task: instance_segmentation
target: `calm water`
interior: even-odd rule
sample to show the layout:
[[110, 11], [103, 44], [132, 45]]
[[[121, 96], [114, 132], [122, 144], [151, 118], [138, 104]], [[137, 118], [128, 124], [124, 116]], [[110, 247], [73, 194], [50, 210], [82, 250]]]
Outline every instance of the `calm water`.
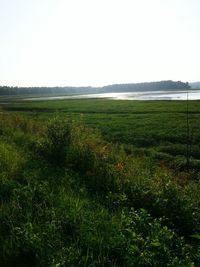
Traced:
[[[185, 91], [175, 91], [177, 92], [171, 91], [152, 91], [150, 92], [139, 92], [119, 93], [112, 93], [92, 94], [79, 95], [65, 96], [54, 96], [44, 97], [26, 98], [25, 100], [37, 101], [38, 100], [49, 100], [70, 99], [86, 99], [103, 98], [117, 100], [186, 100], [187, 98], [187, 92]], [[188, 93], [188, 99], [191, 100], [200, 100], [200, 90], [190, 90]]]

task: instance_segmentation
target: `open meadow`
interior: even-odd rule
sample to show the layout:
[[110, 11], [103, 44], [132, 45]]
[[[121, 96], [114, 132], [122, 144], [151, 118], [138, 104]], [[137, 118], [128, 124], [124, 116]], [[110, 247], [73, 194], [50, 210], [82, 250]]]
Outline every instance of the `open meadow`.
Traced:
[[189, 101], [188, 107], [186, 101], [118, 101], [98, 99], [85, 100], [24, 101], [19, 98], [11, 101], [3, 96], [0, 100], [0, 245], [0, 266], [147, 266], [183, 266], [199, 266], [200, 258], [200, 130], [200, 101]]
[[[104, 100], [98, 99], [96, 100], [82, 100], [38, 101], [16, 102], [11, 105], [4, 106], [6, 110], [20, 112], [39, 119], [47, 119], [56, 116], [82, 123], [88, 126], [99, 130], [103, 137], [109, 142], [123, 144], [126, 149], [136, 153], [145, 153], [166, 162], [176, 164], [183, 167], [187, 156], [189, 157], [191, 168], [200, 169], [200, 149], [199, 145], [200, 135], [200, 101], [189, 101], [188, 106], [188, 116], [187, 113], [187, 101], [124, 101]], [[189, 124], [187, 124], [187, 115]]]

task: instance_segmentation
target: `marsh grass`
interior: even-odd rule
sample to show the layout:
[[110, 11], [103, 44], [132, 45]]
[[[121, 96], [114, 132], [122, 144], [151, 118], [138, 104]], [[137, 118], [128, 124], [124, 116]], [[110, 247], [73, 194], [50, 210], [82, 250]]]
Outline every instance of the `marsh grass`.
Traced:
[[199, 189], [199, 181], [188, 175], [186, 183], [181, 183], [181, 172], [178, 180], [174, 172], [149, 154], [130, 152], [126, 146], [105, 141], [99, 131], [88, 128], [85, 124], [65, 119], [62, 115], [51, 118], [47, 121], [26, 115], [6, 114], [1, 114], [0, 137], [0, 239], [0, 260], [1, 266], [168, 266], [198, 266], [200, 257], [197, 237], [200, 229], [200, 219], [199, 208], [200, 204]]

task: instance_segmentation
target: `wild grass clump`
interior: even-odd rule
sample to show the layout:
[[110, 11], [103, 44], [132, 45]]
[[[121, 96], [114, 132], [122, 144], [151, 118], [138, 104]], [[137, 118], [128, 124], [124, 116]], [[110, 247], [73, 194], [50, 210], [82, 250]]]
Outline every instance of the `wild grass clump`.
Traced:
[[7, 142], [3, 141], [0, 140], [0, 173], [1, 177], [9, 177], [10, 179], [14, 179], [18, 177], [19, 176], [25, 162], [25, 158], [24, 158], [23, 154], [19, 153], [18, 149], [12, 145], [8, 144]]
[[65, 164], [66, 158], [68, 151], [69, 146], [71, 139], [71, 131], [69, 123], [67, 123], [65, 119], [61, 121], [55, 118], [54, 118], [48, 122], [45, 130], [43, 138], [37, 143], [38, 152], [47, 162], [52, 163], [56, 165], [61, 165]]

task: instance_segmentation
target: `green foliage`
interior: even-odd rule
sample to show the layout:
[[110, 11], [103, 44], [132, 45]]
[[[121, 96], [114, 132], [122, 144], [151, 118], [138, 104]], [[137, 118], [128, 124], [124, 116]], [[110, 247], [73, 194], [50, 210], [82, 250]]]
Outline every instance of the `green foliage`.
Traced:
[[[132, 147], [132, 151], [141, 152], [144, 148], [147, 153], [150, 152], [162, 160], [174, 168], [174, 164], [181, 169], [187, 169], [186, 165], [177, 163], [176, 157], [186, 157], [187, 130], [186, 129], [186, 101], [124, 101], [102, 100], [83, 100], [37, 101], [27, 102], [19, 100], [3, 106], [6, 108], [30, 112], [39, 112], [34, 114], [45, 121], [49, 116], [50, 118], [55, 110], [59, 112], [59, 116], [64, 118], [68, 117], [75, 120], [84, 122], [89, 126], [100, 130], [104, 138], [109, 142], [122, 143]], [[189, 116], [190, 136], [189, 141], [190, 145], [190, 155], [193, 161], [200, 159], [199, 143], [200, 133], [199, 101], [191, 101], [189, 104]], [[192, 170], [199, 169], [196, 163], [190, 166]], [[28, 124], [24, 124], [23, 128], [27, 128]], [[166, 154], [156, 154], [160, 152]], [[39, 127], [42, 128], [42, 123]]]
[[24, 162], [24, 160], [23, 156], [19, 153], [15, 147], [5, 142], [2, 142], [0, 139], [0, 173], [1, 177], [9, 177], [12, 179], [13, 179], [18, 176], [20, 171], [23, 166]]
[[[198, 179], [191, 179], [190, 174], [186, 178], [182, 172], [174, 172], [165, 166], [159, 163], [160, 158], [154, 158], [154, 151], [149, 153], [137, 152], [131, 147], [109, 143], [103, 139], [99, 132], [89, 129], [81, 123], [70, 122], [58, 115], [46, 122], [41, 118], [37, 121], [33, 115], [27, 117], [23, 115], [3, 114], [1, 127], [0, 146], [0, 266], [7, 266], [164, 266], [198, 266], [200, 255], [199, 247], [200, 219], [199, 207], [200, 203]], [[155, 152], [162, 158], [164, 152]]]
[[43, 138], [39, 144], [38, 142], [38, 151], [45, 159], [51, 163], [57, 164], [59, 165], [64, 163], [66, 159], [66, 156], [69, 145], [71, 138], [71, 132], [70, 125], [64, 120], [61, 121], [56, 118], [53, 118], [47, 125], [47, 127]]
[[122, 223], [124, 226], [123, 232], [123, 236], [125, 240], [128, 252], [127, 262], [127, 266], [193, 266], [193, 264], [189, 258], [190, 257], [180, 258], [184, 255], [187, 255], [190, 251], [190, 247], [185, 245], [183, 239], [179, 238], [174, 232], [165, 226], [162, 226], [162, 219], [152, 219], [150, 215], [143, 209], [138, 212], [132, 209], [128, 214], [122, 212]]

